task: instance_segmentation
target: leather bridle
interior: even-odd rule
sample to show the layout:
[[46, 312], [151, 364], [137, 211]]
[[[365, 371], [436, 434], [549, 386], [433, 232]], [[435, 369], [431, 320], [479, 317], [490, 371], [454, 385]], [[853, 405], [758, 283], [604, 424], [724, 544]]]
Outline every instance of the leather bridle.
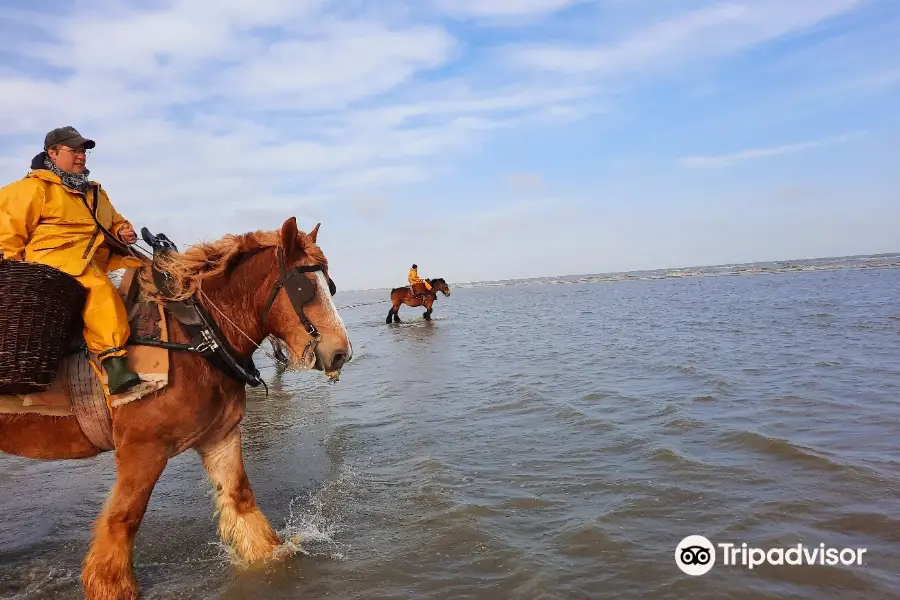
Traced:
[[304, 311], [304, 306], [315, 298], [316, 286], [304, 273], [323, 272], [327, 280], [331, 296], [336, 295], [336, 287], [323, 265], [319, 264], [308, 266], [296, 266], [288, 270], [285, 265], [283, 248], [279, 247], [277, 251], [278, 264], [280, 275], [276, 280], [268, 297], [262, 317], [262, 322], [266, 322], [270, 311], [279, 291], [284, 288], [294, 310], [308, 334], [315, 340], [320, 339], [320, 334], [313, 323], [309, 320]]

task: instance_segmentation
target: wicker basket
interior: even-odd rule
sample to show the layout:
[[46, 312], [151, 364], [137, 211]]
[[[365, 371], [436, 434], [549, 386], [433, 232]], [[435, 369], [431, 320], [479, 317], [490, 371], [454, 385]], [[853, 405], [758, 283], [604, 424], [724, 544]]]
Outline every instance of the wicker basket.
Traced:
[[43, 264], [0, 259], [0, 394], [24, 394], [42, 391], [49, 387], [56, 375], [60, 361], [68, 349], [82, 322], [81, 312], [86, 298], [86, 289], [73, 277], [55, 268]]

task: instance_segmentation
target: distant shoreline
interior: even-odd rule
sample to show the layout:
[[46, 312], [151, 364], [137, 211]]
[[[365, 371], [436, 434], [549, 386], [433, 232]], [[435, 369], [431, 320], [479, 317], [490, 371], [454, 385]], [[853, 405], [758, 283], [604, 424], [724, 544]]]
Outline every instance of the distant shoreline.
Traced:
[[698, 271], [699, 268], [671, 269], [661, 274], [636, 275], [624, 274], [600, 275], [577, 275], [553, 277], [533, 278], [525, 280], [506, 280], [487, 282], [459, 283], [453, 284], [457, 287], [496, 287], [516, 285], [559, 284], [595, 283], [627, 281], [643, 281], [669, 279], [679, 279], [703, 277], [734, 277], [773, 274], [783, 274], [805, 272], [837, 271], [846, 270], [868, 270], [900, 268], [900, 263], [895, 264], [863, 265], [854, 265], [840, 266], [834, 265], [819, 267], [749, 268], [720, 272]]
[[[747, 263], [726, 263], [715, 265], [666, 268], [615, 272], [577, 274], [463, 282], [450, 282], [451, 287], [467, 288], [484, 287], [499, 287], [517, 285], [591, 283], [626, 281], [638, 281], [700, 277], [747, 276], [777, 273], [900, 268], [900, 252], [876, 254], [753, 262]], [[346, 291], [360, 293], [379, 292], [392, 289], [387, 287]]]

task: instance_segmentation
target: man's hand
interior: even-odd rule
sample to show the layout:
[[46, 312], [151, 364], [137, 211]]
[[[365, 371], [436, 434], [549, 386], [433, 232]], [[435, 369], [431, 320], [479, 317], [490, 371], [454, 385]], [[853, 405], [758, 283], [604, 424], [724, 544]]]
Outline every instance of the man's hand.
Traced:
[[128, 244], [134, 244], [137, 240], [137, 236], [132, 226], [127, 223], [121, 227], [117, 234], [120, 240]]

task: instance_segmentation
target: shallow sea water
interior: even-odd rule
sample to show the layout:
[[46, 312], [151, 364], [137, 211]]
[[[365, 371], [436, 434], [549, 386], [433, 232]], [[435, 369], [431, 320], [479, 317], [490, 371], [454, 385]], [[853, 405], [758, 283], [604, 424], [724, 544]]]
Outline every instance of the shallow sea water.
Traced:
[[[284, 535], [301, 534], [306, 553], [247, 573], [233, 569], [217, 540], [209, 485], [195, 453], [173, 458], [155, 491], [136, 543], [136, 569], [147, 599], [353, 598], [478, 599], [600, 598], [797, 599], [900, 597], [900, 359], [900, 269], [876, 269], [580, 284], [460, 288], [436, 302], [433, 322], [423, 322], [420, 309], [401, 308], [401, 325], [385, 325], [386, 303], [343, 310], [356, 355], [335, 386], [316, 373], [278, 373], [264, 355], [259, 358], [271, 393], [251, 390], [244, 436], [246, 465], [261, 508]], [[111, 454], [87, 461], [42, 463], [0, 456], [0, 599], [53, 600], [81, 597], [77, 579], [92, 523], [114, 478]], [[681, 573], [673, 558], [680, 539], [688, 535], [766, 548], [796, 545], [867, 548], [862, 566], [716, 566], [703, 577]], [[338, 294], [337, 306], [383, 299], [384, 292]]]

